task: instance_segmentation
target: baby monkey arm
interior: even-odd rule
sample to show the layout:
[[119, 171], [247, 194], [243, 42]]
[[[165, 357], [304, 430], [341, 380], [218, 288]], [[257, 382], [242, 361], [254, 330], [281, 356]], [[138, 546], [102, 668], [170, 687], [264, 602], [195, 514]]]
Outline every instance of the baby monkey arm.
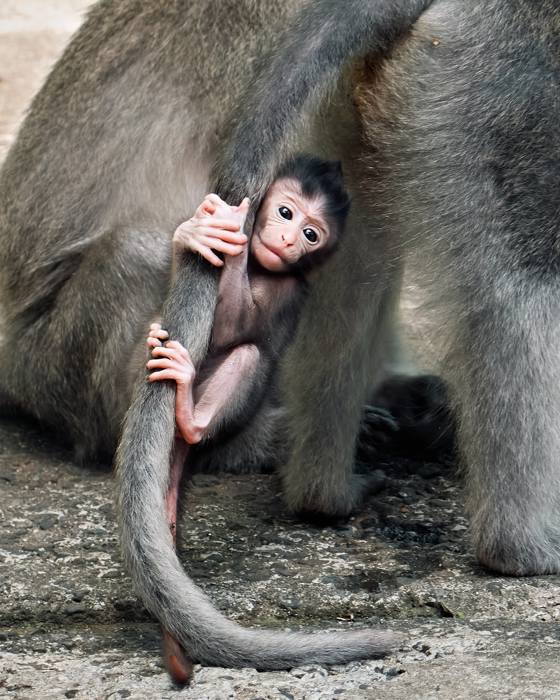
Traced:
[[186, 250], [199, 254], [214, 266], [222, 267], [224, 263], [214, 251], [220, 252], [228, 256], [236, 256], [242, 252], [247, 243], [247, 238], [241, 231], [243, 223], [249, 207], [249, 199], [244, 199], [238, 207], [231, 207], [215, 194], [208, 194], [198, 208], [192, 218], [178, 226], [173, 237], [174, 274], [176, 269], [177, 259]]

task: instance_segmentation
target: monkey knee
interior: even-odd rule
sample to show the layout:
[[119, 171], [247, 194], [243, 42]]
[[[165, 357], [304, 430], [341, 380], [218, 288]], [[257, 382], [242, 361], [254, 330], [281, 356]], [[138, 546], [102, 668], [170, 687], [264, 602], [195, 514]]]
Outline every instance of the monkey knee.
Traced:
[[235, 361], [239, 363], [240, 370], [246, 372], [258, 366], [260, 359], [260, 352], [257, 346], [253, 344], [244, 344], [237, 347], [231, 354], [232, 359], [235, 358]]
[[197, 445], [202, 442], [204, 435], [203, 431], [195, 430], [190, 430], [186, 436], [183, 436], [188, 445]]
[[182, 439], [189, 445], [193, 446], [200, 444], [206, 435], [207, 428], [202, 428], [191, 424], [189, 421], [187, 425], [182, 422], [180, 431]]

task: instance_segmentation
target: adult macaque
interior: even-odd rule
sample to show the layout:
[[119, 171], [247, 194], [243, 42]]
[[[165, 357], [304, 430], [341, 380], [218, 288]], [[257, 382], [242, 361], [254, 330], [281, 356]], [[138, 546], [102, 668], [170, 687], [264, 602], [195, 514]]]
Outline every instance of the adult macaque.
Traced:
[[[488, 0], [481, 2], [402, 0], [241, 0], [231, 3], [106, 0], [97, 4], [36, 98], [0, 174], [0, 289], [5, 327], [0, 363], [0, 394], [69, 436], [78, 454], [91, 459], [113, 451], [131, 393], [126, 364], [164, 300], [172, 265], [167, 244], [178, 223], [187, 219], [208, 190], [235, 204], [248, 194], [256, 207], [288, 145], [342, 160], [353, 204], [342, 248], [316, 273], [295, 339], [282, 363], [290, 446], [282, 472], [286, 501], [292, 509], [343, 515], [359, 504], [364, 485], [352, 469], [363, 401], [372, 397], [390, 370], [396, 350], [395, 320], [404, 259], [432, 285], [431, 306], [439, 311], [433, 347], [440, 349], [458, 420], [458, 449], [464, 463], [473, 541], [480, 561], [504, 573], [531, 574], [560, 571], [560, 448], [559, 285], [560, 173], [558, 1]], [[174, 442], [174, 387], [142, 382], [127, 418], [119, 460], [119, 513], [126, 561], [145, 600], [160, 619], [174, 621], [180, 640], [198, 661], [267, 667], [353, 658], [370, 652], [375, 633], [362, 632], [363, 638], [288, 637], [265, 630], [245, 630], [219, 616], [197, 589], [185, 589], [183, 571], [174, 554], [165, 511], [170, 455]], [[212, 264], [187, 255], [162, 316], [166, 330], [188, 350], [197, 368], [207, 355], [219, 279]], [[204, 455], [209, 467], [247, 468], [275, 460], [283, 418], [266, 400], [248, 426]], [[327, 342], [333, 336], [344, 338], [344, 354]], [[211, 179], [210, 172], [219, 144], [225, 144]]]

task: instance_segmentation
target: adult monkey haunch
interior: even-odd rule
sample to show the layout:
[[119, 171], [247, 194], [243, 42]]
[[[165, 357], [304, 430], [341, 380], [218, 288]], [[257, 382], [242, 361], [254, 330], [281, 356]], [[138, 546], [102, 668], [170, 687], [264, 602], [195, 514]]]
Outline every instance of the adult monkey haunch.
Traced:
[[[173, 413], [174, 395], [170, 387], [148, 386], [142, 380], [127, 416], [117, 458], [119, 481], [119, 506], [123, 551], [142, 600], [194, 659], [208, 663], [255, 666], [261, 668], [283, 668], [310, 662], [339, 662], [376, 654], [386, 650], [395, 639], [391, 634], [369, 631], [309, 635], [245, 629], [224, 618], [184, 573], [174, 550], [164, 511], [175, 425]], [[283, 33], [276, 49], [247, 96], [231, 141], [217, 169], [216, 190], [226, 201], [235, 201], [239, 192], [259, 196], [266, 190], [285, 143], [288, 128], [293, 126], [313, 92], [317, 98], [336, 83], [348, 59], [369, 49], [380, 55], [406, 34], [429, 2], [356, 2], [343, 5], [331, 1], [311, 3]], [[163, 311], [163, 320], [171, 336], [187, 347], [196, 365], [202, 360], [207, 349], [212, 318], [190, 318], [215, 307], [215, 290], [212, 284], [204, 285], [193, 275], [193, 262], [186, 260]], [[342, 497], [335, 511], [347, 513], [360, 498], [363, 481], [349, 473], [332, 485]], [[364, 376], [352, 400], [357, 408], [372, 385], [370, 377]], [[359, 414], [349, 411], [355, 426], [345, 450], [352, 454]], [[271, 100], [270, 85], [275, 85], [275, 100]], [[355, 372], [351, 356], [348, 371]], [[332, 359], [334, 370], [341, 358]]]
[[[236, 100], [252, 74], [259, 41], [268, 44], [302, 0], [265, 4], [258, 0], [221, 3], [203, 1], [170, 3], [104, 0], [96, 4], [37, 95], [0, 172], [0, 295], [5, 346], [15, 349], [0, 359], [0, 395], [58, 429], [85, 459], [97, 459], [100, 453], [113, 456], [123, 416], [130, 403], [130, 377], [126, 365], [133, 349], [144, 335], [150, 318], [160, 311], [167, 291], [171, 261], [169, 240], [176, 225], [189, 216], [208, 189], [209, 172], [219, 140], [228, 128]], [[197, 275], [199, 285], [216, 283], [204, 267]], [[237, 51], [243, 58], [243, 71], [230, 58]], [[108, 383], [107, 376], [120, 378]]]

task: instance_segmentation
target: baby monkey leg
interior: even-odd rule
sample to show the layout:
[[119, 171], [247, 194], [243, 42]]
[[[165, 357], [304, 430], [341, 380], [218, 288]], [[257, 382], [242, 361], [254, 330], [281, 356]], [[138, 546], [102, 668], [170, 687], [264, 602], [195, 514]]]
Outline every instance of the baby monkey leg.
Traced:
[[196, 438], [197, 442], [214, 438], [223, 430], [231, 431], [243, 426], [251, 419], [266, 390], [266, 382], [268, 378], [262, 356], [256, 345], [250, 344], [241, 344], [229, 350], [227, 354], [207, 361], [194, 387], [194, 407], [191, 436]]
[[149, 375], [149, 381], [173, 380], [177, 383], [176, 404], [176, 422], [178, 430], [188, 446], [216, 436], [223, 429], [231, 430], [250, 418], [263, 397], [269, 376], [267, 364], [256, 345], [247, 343], [238, 345], [224, 353], [206, 360], [198, 377], [188, 352], [177, 341], [169, 341], [165, 345], [152, 348], [152, 358], [146, 366], [153, 372]]
[[[185, 462], [188, 456], [189, 446], [180, 438], [176, 438], [174, 445], [170, 470], [169, 482], [166, 497], [167, 518], [174, 545], [176, 545], [177, 529], [177, 511], [179, 488]], [[187, 656], [183, 647], [168, 630], [162, 627], [162, 652], [165, 665], [170, 675], [175, 682], [181, 685], [188, 683], [192, 676], [193, 668], [193, 662]]]
[[188, 456], [189, 446], [178, 436], [175, 440], [170, 470], [169, 482], [167, 490], [166, 500], [167, 516], [170, 531], [173, 539], [173, 543], [176, 544], [177, 524], [177, 507], [178, 503], [179, 487], [183, 472], [184, 465]]
[[[223, 357], [207, 361], [202, 374], [202, 380], [198, 385], [195, 381], [196, 373], [188, 352], [177, 342], [171, 341], [163, 345], [155, 345], [156, 340], [165, 341], [168, 336], [162, 328], [152, 326], [149, 345], [152, 349], [152, 358], [148, 363], [148, 369], [154, 370], [149, 377], [150, 381], [175, 380], [177, 385], [176, 402], [176, 424], [181, 437], [176, 437], [171, 465], [166, 500], [167, 520], [175, 546], [177, 531], [177, 507], [180, 483], [185, 463], [188, 458], [189, 446], [197, 443], [214, 431], [219, 424], [228, 425], [242, 416], [255, 393], [259, 352], [255, 346], [243, 345], [236, 347]], [[170, 675], [177, 684], [185, 685], [192, 676], [193, 664], [176, 638], [167, 629], [162, 628], [164, 662]]]

